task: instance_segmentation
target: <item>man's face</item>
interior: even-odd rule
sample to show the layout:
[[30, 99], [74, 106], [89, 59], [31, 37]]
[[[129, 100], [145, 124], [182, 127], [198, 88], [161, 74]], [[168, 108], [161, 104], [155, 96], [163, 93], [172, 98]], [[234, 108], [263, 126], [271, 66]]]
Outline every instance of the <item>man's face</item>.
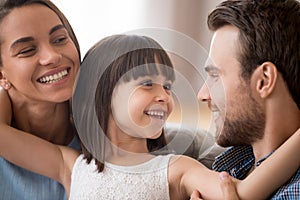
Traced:
[[216, 140], [218, 144], [225, 147], [229, 146], [244, 145], [249, 145], [262, 137], [264, 132], [265, 118], [263, 111], [259, 105], [252, 96], [252, 92], [248, 82], [247, 82], [240, 76], [241, 65], [238, 61], [237, 57], [239, 49], [238, 42], [239, 30], [232, 26], [225, 26], [215, 31], [212, 41], [209, 54], [209, 58], [206, 64], [205, 69], [208, 75], [206, 82], [198, 93], [199, 100], [207, 102], [209, 107], [213, 113], [213, 118], [216, 125]]

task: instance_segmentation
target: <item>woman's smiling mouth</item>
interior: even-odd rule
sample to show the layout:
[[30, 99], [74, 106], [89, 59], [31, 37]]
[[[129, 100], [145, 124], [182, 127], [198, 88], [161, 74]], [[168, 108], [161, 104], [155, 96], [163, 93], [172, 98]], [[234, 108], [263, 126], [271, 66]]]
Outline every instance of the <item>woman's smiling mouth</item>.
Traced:
[[63, 70], [60, 72], [50, 75], [39, 78], [38, 81], [41, 83], [53, 83], [58, 81], [61, 80], [68, 75], [68, 70], [66, 69], [64, 70]]

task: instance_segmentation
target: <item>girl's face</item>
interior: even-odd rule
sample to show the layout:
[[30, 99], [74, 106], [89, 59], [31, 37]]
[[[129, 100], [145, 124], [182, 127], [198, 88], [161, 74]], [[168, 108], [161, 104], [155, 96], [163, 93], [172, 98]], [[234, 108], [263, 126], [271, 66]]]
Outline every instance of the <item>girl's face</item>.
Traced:
[[21, 98], [25, 101], [33, 101], [62, 102], [68, 100], [72, 95], [73, 87], [80, 63], [77, 50], [67, 31], [59, 18], [52, 10], [45, 6], [37, 4], [34, 4], [14, 9], [5, 17], [0, 25], [1, 50], [2, 64], [0, 67], [0, 81], [2, 88], [7, 80], [11, 83], [11, 88], [7, 91], [16, 98]]
[[124, 132], [134, 137], [143, 138], [156, 139], [161, 135], [163, 126], [173, 109], [174, 103], [171, 92], [172, 81], [168, 80], [162, 75], [157, 75], [153, 76], [149, 76], [141, 77], [136, 80], [133, 79], [128, 82], [120, 81], [115, 88], [112, 97], [112, 112], [113, 118], [119, 128]]

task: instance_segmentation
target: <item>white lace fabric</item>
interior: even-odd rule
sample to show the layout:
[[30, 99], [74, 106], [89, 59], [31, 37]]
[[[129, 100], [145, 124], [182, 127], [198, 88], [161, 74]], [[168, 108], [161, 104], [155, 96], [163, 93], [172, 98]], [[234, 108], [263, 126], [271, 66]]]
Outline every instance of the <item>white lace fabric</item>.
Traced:
[[116, 200], [120, 199], [125, 200], [135, 200], [139, 199], [148, 200], [169, 200], [168, 168], [169, 161], [172, 156], [170, 153], [170, 155], [158, 156], [142, 164], [133, 166], [119, 166], [109, 163], [105, 163], [104, 171], [99, 174], [93, 160], [89, 165], [83, 158], [83, 154], [79, 156], [76, 161], [73, 168], [70, 195], [69, 200]]

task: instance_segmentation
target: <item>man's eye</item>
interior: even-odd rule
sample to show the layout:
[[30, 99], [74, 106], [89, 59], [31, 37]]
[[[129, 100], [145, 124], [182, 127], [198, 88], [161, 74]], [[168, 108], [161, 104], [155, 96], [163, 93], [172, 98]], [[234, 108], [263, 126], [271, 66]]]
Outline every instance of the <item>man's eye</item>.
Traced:
[[213, 78], [215, 78], [219, 77], [219, 74], [217, 73], [211, 72], [213, 73], [208, 73], [209, 76]]

